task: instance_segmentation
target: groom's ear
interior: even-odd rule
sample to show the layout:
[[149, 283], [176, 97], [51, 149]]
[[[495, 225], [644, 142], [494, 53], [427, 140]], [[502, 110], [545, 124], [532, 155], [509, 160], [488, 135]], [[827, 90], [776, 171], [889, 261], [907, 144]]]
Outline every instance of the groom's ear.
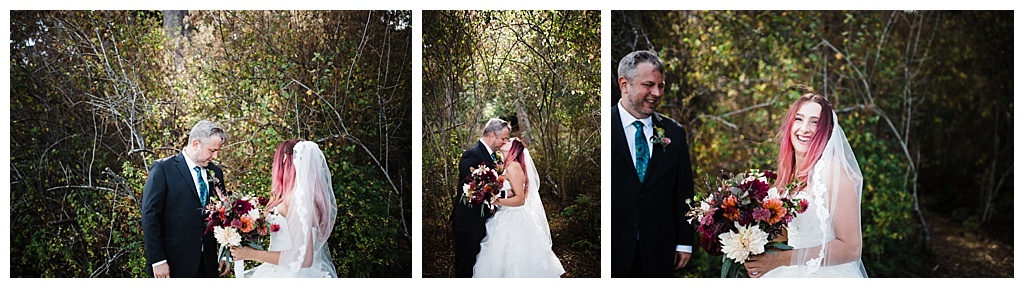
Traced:
[[620, 87], [620, 92], [623, 94], [621, 95], [626, 95], [627, 93], [628, 80], [627, 78], [623, 76], [619, 76], [617, 80]]

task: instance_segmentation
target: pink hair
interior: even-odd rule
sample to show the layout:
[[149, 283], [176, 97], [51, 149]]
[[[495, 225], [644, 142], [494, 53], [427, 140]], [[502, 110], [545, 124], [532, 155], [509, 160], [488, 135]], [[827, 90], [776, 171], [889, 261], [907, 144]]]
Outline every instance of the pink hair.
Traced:
[[[776, 187], [781, 189], [798, 179], [806, 185], [808, 173], [812, 166], [820, 157], [831, 135], [833, 124], [833, 110], [827, 99], [815, 93], [808, 93], [803, 95], [794, 102], [787, 112], [779, 129], [777, 137], [779, 141], [778, 178], [776, 182]], [[808, 151], [803, 163], [796, 163], [795, 152], [791, 141], [792, 127], [795, 121], [797, 111], [808, 102], [818, 103], [822, 108], [817, 127], [810, 141]]]
[[[522, 168], [525, 174], [526, 169], [524, 161], [524, 156], [525, 144], [518, 138], [514, 138], [509, 141], [512, 141], [511, 147], [510, 147], [507, 159], [504, 164], [507, 168], [510, 162], [517, 162]], [[525, 182], [528, 186], [528, 177]]]
[[267, 206], [268, 211], [282, 202], [293, 190], [296, 177], [293, 161], [293, 148], [300, 140], [293, 139], [284, 142], [279, 145], [276, 151], [272, 165], [272, 173], [271, 200]]

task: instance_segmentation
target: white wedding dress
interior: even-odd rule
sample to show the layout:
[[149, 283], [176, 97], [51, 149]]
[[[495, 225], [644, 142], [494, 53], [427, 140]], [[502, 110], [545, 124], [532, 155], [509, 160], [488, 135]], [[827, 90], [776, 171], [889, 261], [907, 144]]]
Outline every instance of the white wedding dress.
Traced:
[[[835, 239], [834, 231], [827, 226], [823, 229], [822, 222], [818, 217], [818, 211], [825, 207], [817, 207], [814, 196], [810, 193], [801, 191], [795, 198], [807, 199], [810, 204], [807, 210], [789, 224], [788, 244], [795, 250], [813, 248], [819, 246], [823, 239]], [[781, 266], [766, 273], [761, 277], [771, 278], [864, 278], [862, 263], [858, 260], [830, 266], [797, 265]]]
[[[538, 185], [532, 184], [540, 181], [527, 149], [524, 156], [529, 176], [530, 189], [524, 205], [516, 207], [501, 206], [485, 224], [487, 234], [481, 242], [481, 249], [477, 256], [473, 277], [478, 278], [558, 278], [566, 271], [553, 251], [549, 227], [540, 199]], [[506, 180], [503, 189], [512, 192], [510, 182]]]
[[766, 273], [761, 277], [784, 278], [796, 278], [800, 277], [819, 278], [841, 277], [850, 278], [863, 278], [867, 277], [861, 258], [862, 244], [860, 208], [861, 195], [863, 184], [863, 176], [851, 147], [842, 129], [838, 123], [838, 118], [833, 112], [833, 127], [829, 141], [808, 175], [808, 191], [800, 191], [795, 197], [808, 200], [809, 208], [803, 213], [798, 215], [788, 226], [788, 244], [793, 247], [790, 265], [776, 268]]
[[[336, 274], [333, 263], [325, 263], [321, 261], [316, 261], [319, 257], [314, 257], [314, 261], [310, 268], [300, 268], [294, 271], [280, 266], [268, 263], [264, 263], [250, 270], [246, 271], [246, 278], [336, 278]], [[280, 225], [280, 231], [271, 233], [270, 244], [267, 251], [284, 251], [293, 248], [289, 235], [288, 222], [286, 218], [278, 213], [275, 208], [275, 212], [268, 216], [268, 224], [276, 224]]]
[[[267, 216], [268, 225], [278, 224], [281, 228], [276, 232], [271, 232], [268, 251], [281, 251], [277, 265], [266, 262], [245, 272], [245, 278], [267, 277], [272, 278], [337, 278], [337, 273], [327, 244], [337, 216], [337, 206], [331, 182], [331, 175], [323, 154], [315, 142], [303, 141], [296, 144], [293, 149], [293, 161], [295, 168], [295, 185], [289, 196], [291, 200], [287, 212], [289, 217], [279, 214], [276, 206], [271, 214]], [[308, 268], [303, 265], [308, 256], [312, 261]], [[306, 255], [311, 251], [312, 256]]]

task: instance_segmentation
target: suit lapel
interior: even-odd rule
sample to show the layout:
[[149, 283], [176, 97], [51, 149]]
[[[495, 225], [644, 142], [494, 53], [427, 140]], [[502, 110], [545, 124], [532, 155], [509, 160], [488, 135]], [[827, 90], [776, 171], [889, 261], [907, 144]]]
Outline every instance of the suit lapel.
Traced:
[[[629, 147], [622, 123], [620, 112], [616, 104], [612, 109], [612, 141], [613, 139], [612, 147], [620, 147], [617, 152], [625, 159], [626, 163], [635, 163]], [[631, 166], [628, 170], [634, 177], [638, 178], [635, 166]]]
[[[480, 157], [487, 166], [492, 169], [496, 168], [495, 162], [491, 158], [490, 154], [487, 153], [488, 149], [483, 143], [478, 140], [475, 149], [478, 157]], [[478, 164], [475, 164], [471, 166], [478, 166]]]
[[189, 184], [188, 187], [190, 187], [191, 194], [197, 202], [197, 203], [201, 203], [196, 186], [192, 181], [192, 177], [187, 164], [182, 153], [178, 153], [178, 154], [174, 159], [176, 163], [175, 164], [181, 174], [182, 179], [184, 179], [184, 182]]
[[[648, 162], [647, 172], [645, 176], [645, 181], [643, 181], [644, 186], [653, 180], [660, 162], [662, 154], [664, 153], [663, 148], [655, 148], [661, 145], [654, 144], [649, 147], [652, 151], [652, 155]], [[656, 113], [652, 115], [652, 128], [657, 127], [662, 127], [662, 118]], [[657, 133], [655, 128], [655, 134]]]

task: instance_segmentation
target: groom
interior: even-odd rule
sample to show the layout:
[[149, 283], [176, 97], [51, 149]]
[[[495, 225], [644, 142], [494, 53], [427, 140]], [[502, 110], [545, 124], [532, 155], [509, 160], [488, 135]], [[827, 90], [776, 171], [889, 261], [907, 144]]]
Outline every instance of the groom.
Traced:
[[[225, 131], [216, 123], [204, 120], [194, 126], [189, 135], [188, 145], [183, 148], [181, 153], [154, 162], [145, 185], [142, 206], [142, 220], [147, 266], [147, 273], [156, 278], [179, 277], [216, 277], [218, 268], [216, 241], [211, 233], [205, 233], [205, 217], [202, 208], [216, 194], [216, 190], [207, 179], [214, 177], [223, 180], [222, 170], [211, 162], [216, 157], [226, 138]], [[227, 263], [221, 262], [221, 276], [228, 272]], [[217, 188], [224, 190], [224, 181], [217, 181]]]
[[482, 163], [493, 170], [496, 166], [497, 150], [504, 145], [508, 139], [510, 131], [510, 126], [508, 122], [494, 117], [487, 122], [476, 145], [464, 151], [459, 163], [459, 180], [456, 189], [451, 217], [452, 225], [454, 231], [455, 277], [462, 278], [472, 277], [477, 255], [480, 251], [480, 243], [486, 234], [485, 220], [492, 215], [490, 209], [484, 209], [482, 216], [480, 205], [468, 206], [468, 200], [463, 200], [462, 188], [466, 177], [470, 175], [472, 168], [478, 166]]
[[664, 66], [659, 57], [651, 51], [635, 51], [620, 59], [617, 79], [622, 95], [618, 103], [611, 108], [612, 126], [612, 202], [612, 277], [670, 277], [674, 270], [684, 267], [691, 257], [693, 241], [693, 228], [685, 220], [684, 215], [688, 209], [685, 200], [693, 197], [694, 188], [685, 131], [679, 123], [654, 111], [664, 93]]

